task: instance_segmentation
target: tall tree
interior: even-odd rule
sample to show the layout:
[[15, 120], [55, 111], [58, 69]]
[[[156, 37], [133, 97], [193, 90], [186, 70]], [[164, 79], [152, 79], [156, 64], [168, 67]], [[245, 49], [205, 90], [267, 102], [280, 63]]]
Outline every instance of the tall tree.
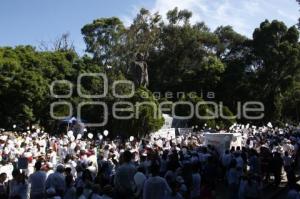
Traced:
[[150, 84], [150, 89], [163, 92], [170, 91], [176, 92], [183, 91], [187, 92], [192, 91], [199, 91], [202, 89], [209, 89], [214, 88], [216, 84], [220, 79], [220, 75], [225, 69], [224, 65], [218, 57], [217, 57], [214, 49], [218, 39], [215, 34], [211, 33], [203, 24], [199, 23], [195, 25], [191, 25], [189, 21], [191, 17], [191, 13], [185, 10], [184, 11], [180, 11], [176, 8], [167, 13], [167, 17], [170, 23], [161, 23], [161, 31], [159, 44], [154, 50], [150, 52], [149, 62]]
[[256, 29], [253, 34], [253, 39], [252, 43], [253, 47], [253, 54], [252, 67], [255, 71], [257, 77], [252, 84], [257, 86], [258, 96], [260, 96], [265, 105], [267, 118], [274, 120], [280, 120], [282, 111], [282, 100], [285, 93], [292, 84], [295, 77], [300, 68], [300, 47], [298, 42], [299, 34], [295, 26], [287, 28], [284, 23], [275, 20], [270, 23], [267, 19], [265, 22], [261, 23], [260, 27]]
[[86, 51], [92, 54], [94, 58], [99, 64], [106, 65], [114, 65], [118, 63], [118, 54], [120, 46], [123, 41], [123, 36], [125, 29], [123, 24], [121, 20], [115, 16], [111, 18], [102, 18], [94, 20], [91, 24], [86, 25], [80, 30], [84, 36], [84, 40], [87, 46]]
[[161, 21], [161, 16], [157, 13], [152, 14], [149, 10], [142, 8], [135, 18], [134, 17], [133, 22], [127, 30], [126, 33], [126, 43], [124, 47], [126, 48], [126, 52], [130, 55], [128, 56], [134, 56], [133, 52], [134, 53], [139, 52], [148, 55], [150, 50], [154, 48], [159, 40], [160, 29], [159, 24]]

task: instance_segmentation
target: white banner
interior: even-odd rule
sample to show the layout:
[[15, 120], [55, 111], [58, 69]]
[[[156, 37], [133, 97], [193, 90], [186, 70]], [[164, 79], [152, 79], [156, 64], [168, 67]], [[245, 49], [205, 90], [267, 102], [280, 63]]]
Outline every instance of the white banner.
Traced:
[[174, 139], [176, 137], [175, 134], [175, 128], [171, 128], [167, 129], [160, 129], [160, 130], [156, 132], [151, 134], [151, 139], [157, 138], [155, 139], [162, 138], [169, 140]]

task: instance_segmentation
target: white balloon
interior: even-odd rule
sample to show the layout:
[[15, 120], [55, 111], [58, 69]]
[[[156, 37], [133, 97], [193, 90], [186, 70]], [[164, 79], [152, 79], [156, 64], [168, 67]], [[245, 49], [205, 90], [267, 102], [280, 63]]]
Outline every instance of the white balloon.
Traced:
[[93, 138], [93, 134], [92, 133], [88, 133], [88, 138], [92, 139]]
[[16, 125], [14, 123], [13, 128], [16, 128]]
[[262, 129], [262, 132], [267, 133], [268, 131], [268, 127], [263, 126], [265, 127]]
[[77, 139], [81, 139], [82, 137], [81, 133], [80, 135], [79, 133], [77, 136]]
[[273, 127], [271, 123], [272, 122], [268, 122], [267, 126], [270, 128], [272, 128]]
[[85, 127], [83, 131], [86, 132], [87, 132], [87, 129]]
[[29, 130], [31, 128], [29, 126], [25, 129]]
[[72, 142], [70, 146], [72, 150], [73, 149], [76, 147], [76, 143]]
[[103, 139], [103, 135], [100, 134], [98, 137], [100, 141], [101, 140]]
[[73, 142], [75, 139], [76, 138], [72, 135], [70, 138], [71, 141]]
[[108, 130], [104, 130], [103, 134], [105, 135], [103, 136], [107, 136], [109, 134]]
[[134, 140], [134, 137], [132, 136], [131, 135], [129, 140], [132, 141]]
[[39, 133], [41, 132], [40, 129], [36, 129], [36, 132]]
[[73, 136], [73, 131], [71, 130], [67, 132], [67, 136], [69, 137]]
[[5, 135], [4, 135], [0, 137], [0, 140], [6, 141], [8, 137]]

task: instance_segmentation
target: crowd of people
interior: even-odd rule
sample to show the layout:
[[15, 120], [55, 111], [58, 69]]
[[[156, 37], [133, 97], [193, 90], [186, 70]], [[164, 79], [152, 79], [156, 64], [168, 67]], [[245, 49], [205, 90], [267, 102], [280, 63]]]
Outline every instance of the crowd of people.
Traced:
[[218, 192], [221, 184], [228, 190], [221, 198], [240, 199], [257, 199], [262, 197], [265, 185], [279, 186], [284, 175], [287, 179], [289, 191], [286, 198], [293, 199], [300, 198], [298, 190], [296, 174], [298, 166], [300, 143], [300, 135], [293, 126], [282, 129], [265, 127], [261, 128], [243, 127], [236, 125], [229, 131], [241, 134], [243, 139], [241, 145], [225, 149], [221, 151], [212, 145], [204, 145], [203, 130], [176, 136], [175, 138], [153, 138], [145, 139], [131, 138], [127, 140], [118, 138], [110, 139], [106, 137], [90, 136], [91, 134], [81, 136], [73, 135], [70, 131], [64, 135], [53, 135], [37, 130], [25, 132], [2, 132], [0, 138], [0, 198], [15, 199], [115, 199], [207, 199], [214, 198], [219, 194], [223, 194]]

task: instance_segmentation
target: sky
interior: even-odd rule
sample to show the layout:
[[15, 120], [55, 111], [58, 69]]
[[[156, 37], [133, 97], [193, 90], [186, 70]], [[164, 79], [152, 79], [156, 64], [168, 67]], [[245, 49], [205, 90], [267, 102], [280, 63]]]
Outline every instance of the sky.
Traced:
[[231, 25], [238, 32], [251, 38], [254, 29], [265, 19], [272, 20], [276, 19], [284, 22], [289, 26], [295, 25], [300, 15], [299, 11], [300, 7], [295, 0], [0, 0], [0, 46], [32, 45], [37, 46], [42, 42], [50, 43], [64, 33], [69, 33], [77, 52], [81, 54], [84, 53], [85, 46], [80, 30], [86, 24], [90, 23], [95, 19], [105, 17], [117, 16], [123, 21], [125, 25], [129, 25], [131, 21], [136, 15], [139, 9], [143, 7], [153, 12], [158, 12], [163, 15], [169, 10], [177, 6], [180, 9], [187, 9], [193, 12], [192, 23], [203, 21], [213, 30], [220, 25]]

